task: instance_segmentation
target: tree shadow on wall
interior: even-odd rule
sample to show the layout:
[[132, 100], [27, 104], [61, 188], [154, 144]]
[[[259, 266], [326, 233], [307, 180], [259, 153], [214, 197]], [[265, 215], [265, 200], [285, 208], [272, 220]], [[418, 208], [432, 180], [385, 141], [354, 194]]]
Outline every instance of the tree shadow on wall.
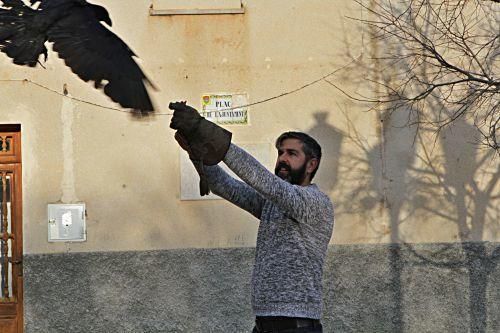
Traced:
[[406, 222], [401, 213], [407, 203], [412, 201], [413, 188], [414, 184], [408, 172], [415, 160], [415, 146], [414, 141], [417, 131], [417, 125], [407, 125], [414, 122], [411, 112], [407, 110], [400, 110], [400, 112], [386, 113], [381, 120], [381, 142], [367, 150], [368, 164], [372, 179], [368, 187], [369, 191], [375, 197], [369, 197], [362, 201], [365, 209], [372, 209], [375, 203], [382, 205], [389, 215], [389, 225], [383, 234], [389, 234], [392, 245], [388, 252], [390, 279], [389, 288], [393, 298], [392, 315], [390, 319], [393, 332], [402, 332], [404, 327], [403, 319], [404, 307], [402, 300], [404, 296], [402, 281], [403, 268], [401, 264], [403, 260], [399, 244], [400, 224]]
[[[389, 225], [385, 228], [379, 225], [374, 227], [380, 236], [380, 240], [390, 236], [391, 245], [388, 254], [390, 281], [389, 287], [392, 297], [393, 317], [387, 318], [391, 323], [391, 332], [403, 332], [408, 325], [417, 324], [407, 322], [417, 315], [409, 312], [419, 310], [409, 303], [414, 296], [417, 301], [419, 296], [409, 290], [412, 286], [407, 274], [417, 267], [426, 274], [439, 274], [443, 270], [452, 272], [461, 278], [466, 272], [468, 289], [468, 331], [481, 333], [493, 328], [495, 320], [495, 301], [487, 297], [499, 297], [495, 293], [488, 295], [492, 275], [496, 272], [500, 258], [500, 248], [481, 241], [485, 232], [491, 232], [494, 239], [498, 238], [498, 209], [500, 198], [499, 188], [500, 166], [493, 153], [480, 150], [474, 145], [476, 130], [462, 118], [457, 119], [455, 124], [441, 130], [433, 147], [432, 140], [424, 140], [425, 128], [417, 132], [415, 126], [411, 126], [412, 120], [411, 113], [400, 110], [383, 116], [380, 142], [374, 146], [369, 146], [352, 124], [347, 138], [359, 148], [359, 155], [347, 157], [348, 165], [342, 167], [342, 178], [350, 179], [352, 184], [358, 184], [343, 198], [337, 198], [346, 201], [341, 203], [347, 213], [370, 215], [377, 207], [387, 218]], [[418, 229], [417, 223], [425, 229], [430, 227], [439, 232], [440, 227], [449, 228], [449, 222], [456, 227], [455, 244], [423, 247], [409, 243], [405, 231]], [[439, 297], [431, 293], [427, 297]], [[428, 133], [436, 134], [431, 128]], [[450, 316], [458, 316], [451, 311]], [[457, 320], [464, 323], [467, 319]], [[359, 177], [357, 183], [352, 181]]]
[[473, 143], [478, 141], [476, 129], [461, 117], [457, 119], [453, 125], [442, 130], [439, 135], [439, 141], [442, 151], [441, 155], [433, 158], [423, 144], [423, 153], [419, 157], [424, 163], [422, 168], [416, 169], [419, 185], [418, 189], [422, 196], [433, 198], [417, 208], [429, 217], [436, 216], [456, 225], [457, 231], [455, 237], [460, 243], [464, 257], [457, 261], [436, 260], [431, 256], [420, 256], [417, 251], [411, 251], [424, 262], [438, 267], [457, 268], [465, 269], [468, 275], [470, 332], [487, 332], [488, 324], [495, 322], [488, 319], [490, 312], [487, 306], [487, 292], [490, 281], [490, 277], [497, 267], [500, 261], [500, 247], [490, 247], [486, 242], [481, 242], [486, 231], [496, 233], [493, 238], [498, 239], [498, 216], [494, 216], [494, 210], [498, 208], [500, 196], [498, 189], [500, 174], [500, 164], [492, 151], [485, 153], [477, 148]]

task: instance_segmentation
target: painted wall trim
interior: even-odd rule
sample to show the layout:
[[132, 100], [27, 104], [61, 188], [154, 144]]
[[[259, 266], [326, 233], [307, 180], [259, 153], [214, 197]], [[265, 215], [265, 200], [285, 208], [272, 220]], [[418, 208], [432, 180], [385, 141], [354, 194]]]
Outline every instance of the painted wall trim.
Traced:
[[154, 9], [152, 6], [150, 9], [150, 16], [156, 16], [189, 15], [209, 15], [230, 14], [244, 14], [245, 12], [243, 7], [239, 8], [217, 9]]

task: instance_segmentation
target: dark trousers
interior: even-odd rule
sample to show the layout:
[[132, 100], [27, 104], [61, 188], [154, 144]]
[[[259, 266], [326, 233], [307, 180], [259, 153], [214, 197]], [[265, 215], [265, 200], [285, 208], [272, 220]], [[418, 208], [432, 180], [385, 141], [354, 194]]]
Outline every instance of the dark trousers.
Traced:
[[315, 320], [304, 318], [275, 317], [274, 317], [257, 317], [255, 326], [252, 333], [322, 333], [322, 326], [319, 320]]

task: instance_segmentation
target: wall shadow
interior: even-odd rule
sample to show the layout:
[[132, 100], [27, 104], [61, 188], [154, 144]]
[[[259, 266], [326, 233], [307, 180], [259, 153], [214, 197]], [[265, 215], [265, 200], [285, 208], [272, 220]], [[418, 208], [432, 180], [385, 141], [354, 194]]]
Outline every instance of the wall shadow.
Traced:
[[411, 186], [412, 181], [408, 173], [415, 160], [415, 147], [414, 140], [416, 135], [417, 127], [408, 125], [413, 122], [411, 110], [406, 109], [396, 112], [386, 113], [381, 120], [382, 142], [368, 151], [368, 159], [373, 178], [372, 189], [383, 202], [389, 214], [389, 226], [390, 240], [393, 245], [388, 252], [390, 267], [390, 288], [393, 295], [393, 315], [391, 319], [393, 332], [404, 332], [403, 320], [404, 306], [402, 302], [404, 294], [402, 279], [403, 266], [399, 242], [400, 236], [400, 225], [403, 221], [401, 215], [404, 205], [410, 200]]
[[339, 164], [339, 159], [341, 152], [341, 148], [344, 138], [344, 134], [339, 129], [328, 123], [328, 117], [331, 112], [325, 111], [319, 111], [314, 114], [315, 124], [309, 129], [305, 131], [319, 142], [322, 148], [322, 159], [317, 173], [315, 176], [314, 183], [317, 183], [320, 188], [327, 193], [329, 193], [334, 189], [338, 182]]
[[[385, 318], [391, 325], [390, 330], [386, 325], [383, 331], [402, 332], [419, 324], [410, 320], [430, 310], [416, 307], [410, 300], [415, 297], [414, 301], [441, 302], [441, 295], [430, 292], [425, 300], [420, 300], [413, 281], [410, 277], [415, 270], [429, 274], [429, 283], [438, 286], [444, 281], [430, 281], [437, 276], [446, 276], [447, 271], [462, 277], [465, 282], [463, 293], [457, 293], [460, 283], [455, 286], [447, 302], [458, 302], [449, 307], [466, 308], [464, 315], [456, 319], [457, 328], [465, 322], [469, 331], [481, 333], [491, 331], [495, 324], [495, 291], [491, 281], [497, 281], [500, 248], [483, 241], [485, 233], [494, 231], [500, 198], [499, 184], [500, 166], [493, 152], [481, 150], [476, 144], [476, 130], [465, 120], [460, 118], [453, 124], [441, 130], [436, 140], [435, 130], [408, 125], [413, 122], [411, 111], [400, 110], [382, 116], [381, 134], [378, 143], [372, 146], [355, 130], [344, 137], [359, 147], [358, 155], [349, 157], [350, 167], [342, 167], [340, 177], [350, 179], [352, 186], [345, 197], [337, 198], [339, 205], [349, 208], [347, 213], [379, 216], [379, 224], [385, 220], [389, 222], [389, 229], [379, 228], [380, 240], [389, 239], [391, 244], [386, 250], [390, 283], [386, 288], [392, 295], [391, 305], [392, 315]], [[419, 223], [423, 228], [421, 232], [430, 232], [428, 225], [432, 225], [438, 233], [441, 225], [446, 230], [450, 229], [450, 222], [456, 227], [455, 243], [440, 246], [413, 244], [406, 240], [405, 230], [419, 230]], [[454, 316], [462, 310], [458, 310], [445, 315]], [[423, 137], [428, 134], [436, 141]], [[418, 288], [432, 288], [424, 284]], [[442, 284], [442, 291], [448, 287]]]
[[430, 258], [425, 262], [448, 268], [455, 267], [465, 269], [468, 275], [469, 291], [469, 299], [470, 331], [480, 333], [488, 331], [489, 315], [487, 291], [490, 283], [490, 276], [496, 269], [500, 260], [500, 247], [489, 249], [482, 240], [488, 223], [495, 223], [489, 215], [490, 210], [498, 207], [499, 203], [498, 185], [500, 177], [500, 163], [494, 157], [494, 151], [484, 153], [477, 147], [477, 130], [462, 118], [458, 118], [452, 125], [443, 129], [439, 136], [439, 142], [442, 149], [442, 155], [435, 161], [426, 156], [425, 160], [430, 169], [429, 173], [433, 178], [420, 178], [421, 185], [419, 189], [424, 196], [433, 198], [434, 203], [429, 202], [419, 208], [431, 216], [435, 215], [454, 223], [457, 228], [456, 239], [461, 243], [464, 256], [463, 260], [450, 262], [442, 261], [436, 263]]

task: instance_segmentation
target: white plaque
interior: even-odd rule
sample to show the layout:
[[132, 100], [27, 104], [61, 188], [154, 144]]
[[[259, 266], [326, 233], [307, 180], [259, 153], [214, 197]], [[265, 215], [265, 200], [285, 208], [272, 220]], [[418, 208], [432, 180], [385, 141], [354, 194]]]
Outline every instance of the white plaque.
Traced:
[[201, 113], [203, 117], [218, 124], [237, 125], [247, 125], [249, 124], [248, 104], [248, 96], [244, 93], [219, 93], [217, 94], [204, 94], [202, 97], [202, 111]]

